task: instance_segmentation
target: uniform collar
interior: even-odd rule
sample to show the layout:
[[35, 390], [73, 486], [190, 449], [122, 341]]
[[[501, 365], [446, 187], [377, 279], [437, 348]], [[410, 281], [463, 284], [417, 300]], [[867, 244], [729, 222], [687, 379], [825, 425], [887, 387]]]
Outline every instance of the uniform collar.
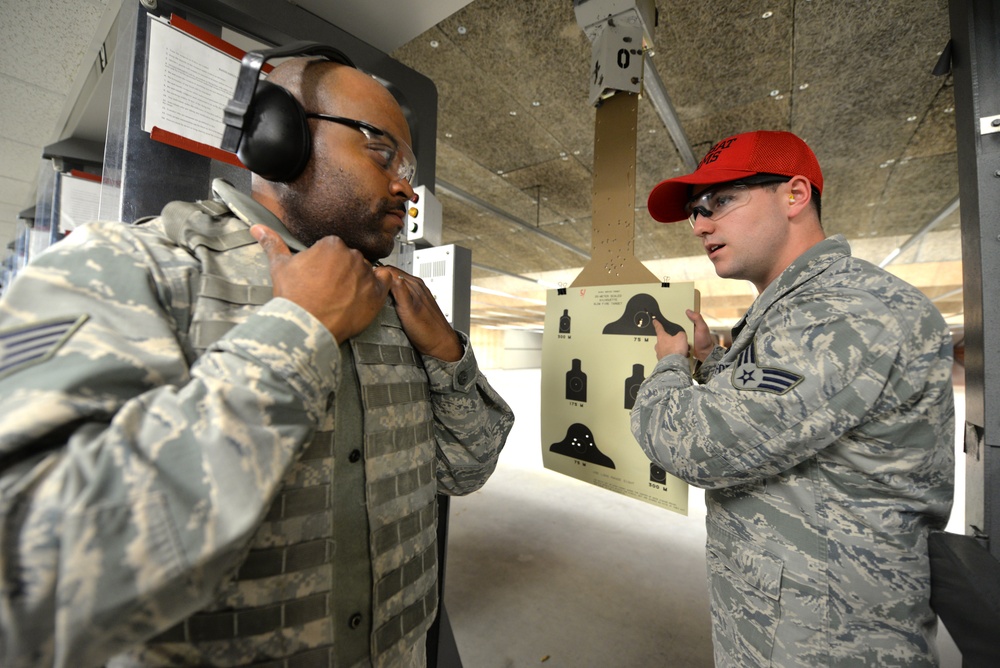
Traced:
[[771, 305], [778, 301], [786, 294], [824, 271], [835, 262], [851, 256], [851, 248], [843, 235], [835, 235], [817, 243], [793, 261], [756, 299], [743, 317], [732, 330], [733, 341], [748, 323], [753, 323], [763, 315]]
[[262, 224], [274, 230], [293, 252], [307, 249], [303, 244], [293, 237], [281, 221], [269, 210], [250, 196], [240, 191], [224, 179], [218, 178], [212, 181], [212, 189], [215, 196], [226, 204], [233, 214], [249, 225]]

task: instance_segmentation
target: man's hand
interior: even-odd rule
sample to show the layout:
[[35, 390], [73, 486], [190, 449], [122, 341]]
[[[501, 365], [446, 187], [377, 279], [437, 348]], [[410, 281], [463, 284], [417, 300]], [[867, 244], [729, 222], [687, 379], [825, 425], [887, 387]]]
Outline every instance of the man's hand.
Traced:
[[[653, 323], [657, 336], [655, 347], [657, 359], [661, 359], [670, 354], [678, 354], [689, 356], [693, 349], [689, 347], [686, 333], [682, 330], [675, 335], [669, 335], [657, 319], [653, 318]], [[694, 338], [693, 352], [695, 357], [702, 362], [710, 355], [716, 344], [706, 323], [700, 313], [688, 309], [685, 313], [694, 325]]]
[[699, 360], [704, 362], [715, 348], [717, 344], [701, 314], [692, 310], [688, 309], [685, 313], [694, 325], [694, 333], [693, 354]]
[[658, 360], [668, 355], [677, 354], [688, 356], [689, 350], [686, 332], [682, 329], [675, 335], [669, 334], [654, 316], [652, 322], [656, 332], [657, 340], [655, 346], [655, 353]]
[[447, 362], [457, 361], [462, 358], [463, 350], [457, 334], [448, 322], [431, 293], [422, 280], [395, 267], [385, 266], [375, 268], [375, 273], [382, 280], [387, 282], [396, 301], [396, 308], [404, 331], [416, 350], [423, 355], [428, 355]]
[[254, 225], [249, 229], [267, 255], [270, 266], [274, 296], [288, 299], [306, 310], [322, 322], [340, 344], [365, 330], [383, 306], [390, 287], [390, 278], [376, 273], [359, 251], [348, 248], [339, 237], [329, 236], [321, 239], [308, 249], [293, 255], [277, 233], [263, 225]]

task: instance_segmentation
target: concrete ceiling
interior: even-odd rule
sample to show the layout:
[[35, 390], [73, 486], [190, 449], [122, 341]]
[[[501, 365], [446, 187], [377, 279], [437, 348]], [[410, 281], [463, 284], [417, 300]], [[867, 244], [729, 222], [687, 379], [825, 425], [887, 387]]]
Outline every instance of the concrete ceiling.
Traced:
[[[932, 221], [958, 197], [952, 78], [930, 74], [950, 36], [946, 0], [658, 0], [652, 59], [697, 159], [724, 136], [757, 128], [795, 131], [813, 147], [824, 170], [823, 218], [826, 231], [851, 239], [856, 254], [877, 263]], [[396, 59], [431, 78], [438, 87], [437, 193], [444, 211], [444, 241], [473, 249], [473, 325], [538, 328], [544, 308], [545, 287], [512, 274], [554, 285], [572, 283], [586, 259], [572, 248], [590, 252], [595, 110], [588, 102], [591, 43], [576, 22], [572, 0], [460, 0], [413, 36], [386, 35], [383, 47]], [[119, 0], [82, 0], [78, 2], [0, 0], [0, 192], [0, 243], [12, 238], [17, 212], [31, 205], [42, 147], [64, 136], [66, 122]], [[640, 101], [636, 179], [636, 256], [656, 275], [675, 281], [693, 280], [702, 293], [702, 308], [720, 330], [732, 323], [755, 297], [749, 283], [718, 280], [687, 225], [655, 224], [644, 208], [647, 193], [660, 179], [687, 171], [680, 153], [648, 100]], [[954, 326], [962, 324], [961, 249], [958, 212], [953, 210], [887, 267], [927, 292]], [[296, 2], [331, 20], [337, 1]], [[380, 32], [365, 37], [360, 26], [354, 33], [374, 44]]]

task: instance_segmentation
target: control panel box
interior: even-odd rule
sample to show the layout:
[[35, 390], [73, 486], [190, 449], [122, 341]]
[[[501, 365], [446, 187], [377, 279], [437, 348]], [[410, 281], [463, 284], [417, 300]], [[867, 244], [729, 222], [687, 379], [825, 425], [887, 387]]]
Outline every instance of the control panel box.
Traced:
[[442, 238], [442, 208], [440, 202], [426, 186], [422, 185], [414, 188], [418, 201], [409, 203], [407, 215], [405, 219], [406, 229], [406, 240], [421, 248], [429, 246], [440, 246]]
[[421, 279], [431, 292], [448, 321], [456, 330], [468, 333], [470, 324], [471, 278], [471, 250], [452, 244], [446, 246], [418, 249], [413, 252], [413, 275]]

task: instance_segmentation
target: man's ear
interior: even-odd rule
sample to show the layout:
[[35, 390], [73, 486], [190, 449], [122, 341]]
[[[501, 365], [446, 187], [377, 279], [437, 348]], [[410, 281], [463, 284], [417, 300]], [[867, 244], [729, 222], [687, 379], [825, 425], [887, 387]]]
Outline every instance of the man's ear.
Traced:
[[806, 178], [802, 176], [794, 176], [787, 184], [789, 216], [793, 216], [797, 215], [808, 207], [812, 197], [812, 190], [810, 181]]

